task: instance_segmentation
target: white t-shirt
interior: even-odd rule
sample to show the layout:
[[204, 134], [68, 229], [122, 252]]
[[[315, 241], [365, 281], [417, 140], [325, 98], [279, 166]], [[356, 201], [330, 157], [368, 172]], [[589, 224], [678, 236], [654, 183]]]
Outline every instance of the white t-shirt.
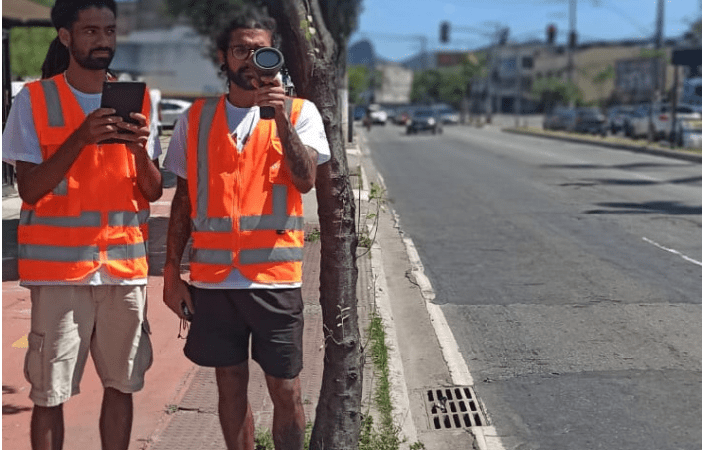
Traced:
[[[2, 138], [2, 161], [14, 165], [18, 161], [42, 164], [43, 158], [33, 117], [31, 101], [28, 88], [24, 87], [17, 95], [10, 110]], [[102, 266], [100, 269], [82, 280], [71, 282], [30, 282], [22, 281], [22, 285], [115, 285], [144, 285], [148, 282], [146, 278], [134, 279], [129, 280], [112, 277]], [[89, 94], [81, 92], [69, 85], [83, 111], [87, 115], [100, 107], [101, 93]], [[147, 147], [149, 157], [153, 160], [158, 158], [162, 152], [159, 139], [149, 139]]]
[[[318, 154], [318, 164], [322, 164], [330, 160], [330, 151], [322, 119], [315, 105], [308, 100], [304, 100], [301, 112], [294, 128], [303, 144], [316, 150]], [[187, 179], [186, 148], [188, 125], [188, 110], [177, 121], [164, 161], [165, 168], [183, 179]], [[230, 133], [237, 136], [237, 149], [242, 152], [248, 138], [254, 130], [260, 118], [259, 113], [260, 107], [240, 108], [233, 105], [227, 100], [226, 105], [226, 114]], [[212, 283], [192, 282], [196, 287], [216, 289], [250, 289], [259, 288], [274, 289], [300, 287], [301, 283], [283, 284], [259, 284], [245, 278], [237, 269], [233, 269], [225, 280], [219, 283]]]

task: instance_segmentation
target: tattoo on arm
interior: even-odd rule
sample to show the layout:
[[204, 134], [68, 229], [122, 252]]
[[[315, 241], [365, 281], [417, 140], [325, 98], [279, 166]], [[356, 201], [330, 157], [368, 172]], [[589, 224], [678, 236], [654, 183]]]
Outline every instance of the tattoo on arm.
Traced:
[[180, 267], [181, 260], [186, 246], [191, 234], [191, 206], [189, 196], [187, 181], [179, 177], [177, 181], [177, 188], [172, 203], [167, 238], [166, 265], [175, 267], [177, 271]]
[[315, 177], [317, 166], [317, 153], [314, 149], [303, 144], [290, 122], [286, 121], [285, 126], [279, 132], [280, 137], [284, 151], [284, 155], [291, 173], [294, 179], [294, 184], [301, 190], [306, 192], [312, 188], [315, 183]]

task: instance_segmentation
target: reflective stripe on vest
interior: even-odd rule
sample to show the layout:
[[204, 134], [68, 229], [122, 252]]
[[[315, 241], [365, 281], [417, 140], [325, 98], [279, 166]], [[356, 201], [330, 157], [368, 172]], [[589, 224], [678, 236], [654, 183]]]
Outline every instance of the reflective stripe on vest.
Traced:
[[[47, 109], [48, 125], [51, 127], [61, 127], [65, 126], [65, 121], [58, 89], [57, 85], [53, 79], [45, 79], [40, 81], [44, 94]], [[64, 196], [68, 194], [68, 183], [66, 179], [62, 179], [61, 181], [52, 191], [54, 195], [59, 195]]]
[[[301, 261], [303, 257], [303, 249], [296, 247], [287, 248], [280, 247], [276, 248], [271, 248], [244, 250], [240, 251], [239, 259], [241, 264], [254, 264], [276, 262], [286, 262]], [[232, 265], [233, 261], [233, 253], [229, 250], [221, 250], [193, 248], [189, 260], [200, 263], [209, 264]]]
[[244, 216], [240, 217], [240, 231], [271, 230], [277, 231], [282, 230], [303, 230], [304, 222], [304, 218], [288, 216], [287, 211], [288, 188], [284, 185], [273, 185], [272, 204], [272, 214], [259, 216]]
[[[201, 115], [199, 123], [198, 146], [198, 163], [197, 186], [197, 194], [198, 198], [196, 202], [197, 207], [196, 216], [197, 223], [208, 223], [207, 209], [209, 194], [209, 160], [207, 151], [209, 134], [218, 103], [219, 98], [209, 98], [205, 102], [201, 111]], [[225, 230], [222, 223], [212, 224], [216, 226], [208, 225], [204, 228], [213, 231], [231, 231], [231, 221], [229, 228]]]
[[[100, 249], [96, 246], [68, 246], [24, 244], [18, 247], [19, 258], [27, 260], [47, 261], [56, 262], [73, 262], [100, 261]], [[140, 258], [146, 257], [146, 248], [144, 243], [130, 244], [109, 246], [106, 253], [108, 260], [120, 260]]]
[[58, 89], [53, 79], [45, 79], [40, 81], [43, 89], [47, 108], [47, 112], [49, 124], [50, 127], [64, 127], [65, 122]]
[[[101, 227], [101, 212], [87, 211], [76, 217], [59, 216], [55, 217], [38, 216], [33, 210], [21, 210], [19, 223], [22, 225], [43, 225], [59, 227]], [[147, 223], [149, 216], [149, 211], [142, 210], [136, 213], [131, 211], [114, 211], [108, 213], [108, 224], [111, 226], [129, 226], [136, 227]]]

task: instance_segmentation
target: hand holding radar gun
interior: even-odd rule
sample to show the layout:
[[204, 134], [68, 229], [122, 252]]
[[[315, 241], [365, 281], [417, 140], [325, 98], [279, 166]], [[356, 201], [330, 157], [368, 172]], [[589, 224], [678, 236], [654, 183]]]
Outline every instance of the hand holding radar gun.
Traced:
[[[259, 76], [275, 76], [283, 66], [284, 60], [283, 54], [278, 49], [271, 47], [264, 47], [255, 51], [253, 55], [253, 63]], [[269, 106], [260, 107], [260, 117], [263, 119], [273, 119], [275, 115], [274, 107]]]

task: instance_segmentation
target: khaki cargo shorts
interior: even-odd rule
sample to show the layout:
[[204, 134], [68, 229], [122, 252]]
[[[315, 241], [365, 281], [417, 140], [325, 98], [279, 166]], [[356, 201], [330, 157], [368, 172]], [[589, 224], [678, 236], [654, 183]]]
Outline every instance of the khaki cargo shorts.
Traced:
[[97, 286], [30, 286], [32, 306], [31, 315], [31, 331], [28, 336], [28, 349], [25, 360], [24, 372], [26, 378], [31, 384], [30, 398], [36, 405], [50, 407], [61, 404], [80, 391], [79, 387], [89, 352], [103, 385], [130, 394], [143, 388], [145, 371], [152, 365], [152, 349], [149, 337], [150, 332], [146, 316], [146, 286], [101, 285]]

